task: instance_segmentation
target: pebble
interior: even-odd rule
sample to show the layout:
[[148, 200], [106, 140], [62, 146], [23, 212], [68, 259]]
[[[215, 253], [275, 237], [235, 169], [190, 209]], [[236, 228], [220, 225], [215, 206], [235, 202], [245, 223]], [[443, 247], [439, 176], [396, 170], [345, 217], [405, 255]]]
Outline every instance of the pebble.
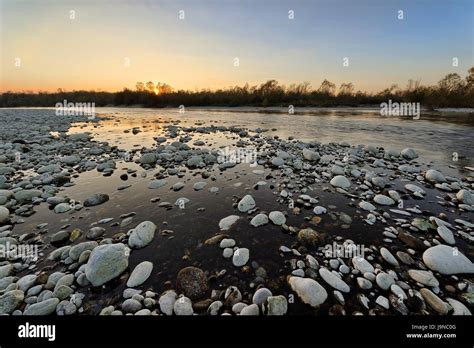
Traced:
[[282, 295], [277, 295], [279, 296], [269, 296], [267, 299], [267, 315], [273, 316], [274, 315], [284, 315], [287, 313], [288, 309], [288, 303], [286, 297]]
[[337, 175], [331, 179], [330, 184], [335, 187], [338, 187], [343, 189], [347, 189], [351, 186], [350, 182], [345, 176], [341, 175]]
[[153, 240], [157, 226], [153, 222], [149, 221], [144, 221], [138, 225], [133, 229], [131, 233], [128, 241], [128, 245], [132, 248], [142, 248], [148, 245]]
[[152, 263], [148, 261], [144, 261], [137, 265], [132, 272], [127, 282], [127, 286], [132, 288], [140, 285], [144, 283], [149, 277], [153, 269], [153, 265]]
[[268, 223], [269, 221], [269, 220], [266, 214], [261, 213], [259, 214], [258, 214], [254, 217], [252, 219], [250, 223], [253, 227], [257, 227], [262, 226]]
[[100, 286], [117, 277], [128, 268], [128, 254], [127, 247], [121, 243], [116, 244], [107, 244], [101, 245], [93, 249], [86, 265], [85, 272], [87, 278], [92, 285], [93, 286]]
[[252, 298], [252, 302], [257, 305], [259, 306], [263, 304], [264, 304], [268, 297], [272, 296], [272, 292], [269, 289], [265, 288], [259, 288], [254, 294]]
[[334, 288], [334, 289], [347, 293], [350, 291], [350, 287], [341, 279], [333, 273], [327, 269], [325, 268], [320, 268], [319, 271], [320, 276], [324, 279], [324, 281]]
[[178, 291], [182, 293], [187, 297], [191, 299], [196, 299], [200, 298], [205, 295], [208, 289], [208, 281], [206, 276], [203, 270], [199, 268], [190, 266], [184, 268], [179, 271], [177, 277], [176, 282]]
[[312, 279], [308, 278], [293, 277], [289, 277], [288, 282], [291, 287], [296, 293], [302, 302], [316, 308], [325, 302], [328, 296], [326, 290], [316, 281]]
[[241, 212], [246, 212], [254, 208], [255, 208], [256, 204], [255, 201], [251, 195], [246, 195], [239, 201], [238, 206], [238, 210]]
[[234, 252], [232, 260], [234, 266], [239, 267], [243, 266], [248, 262], [249, 258], [249, 249], [245, 248], [239, 248]]
[[430, 290], [426, 288], [421, 288], [420, 292], [424, 299], [430, 307], [440, 314], [445, 315], [448, 313], [451, 308], [451, 306], [447, 303], [442, 300], [435, 294]]
[[219, 228], [222, 230], [229, 230], [230, 228], [240, 217], [236, 215], [231, 215], [224, 218], [219, 221]]
[[423, 254], [423, 262], [432, 270], [446, 275], [459, 274], [464, 274], [462, 273], [470, 274], [474, 273], [474, 264], [464, 255], [457, 249], [446, 245], [437, 245], [426, 250]]
[[285, 224], [286, 220], [286, 218], [284, 214], [279, 211], [272, 211], [271, 213], [270, 211], [269, 218], [270, 220], [273, 224], [281, 226], [281, 225]]

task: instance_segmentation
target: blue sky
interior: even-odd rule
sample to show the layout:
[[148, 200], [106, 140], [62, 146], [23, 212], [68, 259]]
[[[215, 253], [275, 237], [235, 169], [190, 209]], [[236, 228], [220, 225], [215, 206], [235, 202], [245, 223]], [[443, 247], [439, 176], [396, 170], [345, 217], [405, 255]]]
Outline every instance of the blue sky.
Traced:
[[[408, 79], [420, 80], [425, 84], [433, 84], [450, 72], [457, 72], [463, 76], [474, 63], [474, 1], [470, 0], [292, 0], [177, 0], [97, 1], [75, 0], [55, 1], [1, 0], [2, 90], [54, 90], [58, 88], [115, 90], [134, 86], [136, 81], [162, 81], [178, 88], [217, 88], [246, 83], [255, 84], [272, 78], [286, 84], [307, 81], [316, 87], [326, 78], [338, 84], [351, 81], [357, 89], [376, 91], [396, 83], [404, 87]], [[452, 57], [459, 58], [459, 67], [452, 67]], [[343, 57], [349, 57], [349, 67], [342, 67]], [[179, 10], [185, 10], [185, 20], [178, 19]], [[14, 66], [15, 58], [21, 58], [21, 68]], [[404, 12], [404, 20], [397, 19], [399, 9]], [[294, 10], [294, 20], [288, 18], [288, 10]], [[71, 9], [75, 11], [75, 20], [69, 18]], [[129, 58], [130, 66], [124, 67], [124, 58]], [[233, 66], [234, 58], [239, 58], [239, 67]]]

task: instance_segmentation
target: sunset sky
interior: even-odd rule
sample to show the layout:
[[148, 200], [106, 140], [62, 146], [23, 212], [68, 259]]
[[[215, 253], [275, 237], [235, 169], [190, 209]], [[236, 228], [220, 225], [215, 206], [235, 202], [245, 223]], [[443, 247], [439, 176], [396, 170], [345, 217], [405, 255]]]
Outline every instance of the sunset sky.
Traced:
[[[307, 81], [317, 88], [325, 77], [339, 86], [343, 82], [353, 82], [357, 90], [377, 91], [396, 83], [404, 87], [409, 79], [421, 80], [422, 84], [433, 84], [450, 72], [458, 72], [463, 78], [474, 63], [474, 0], [411, 0], [403, 1], [381, 0], [273, 0], [161, 0], [111, 1], [107, 0], [43, 1], [1, 0], [1, 91], [54, 91], [60, 88], [117, 91], [125, 87], [134, 88], [137, 81], [165, 82], [178, 89], [219, 88], [248, 83], [257, 84], [273, 78], [284, 84]], [[459, 67], [452, 67], [452, 57], [459, 58]], [[343, 57], [349, 57], [349, 67], [343, 67]], [[404, 20], [397, 19], [399, 9], [404, 11]], [[287, 18], [290, 10], [294, 10], [294, 19]], [[16, 58], [21, 59], [21, 67], [15, 67]], [[234, 67], [234, 58], [238, 58], [240, 66]], [[185, 19], [179, 19], [180, 10], [184, 11]], [[71, 11], [75, 11], [75, 19], [70, 19]], [[127, 57], [131, 66], [125, 65]]]

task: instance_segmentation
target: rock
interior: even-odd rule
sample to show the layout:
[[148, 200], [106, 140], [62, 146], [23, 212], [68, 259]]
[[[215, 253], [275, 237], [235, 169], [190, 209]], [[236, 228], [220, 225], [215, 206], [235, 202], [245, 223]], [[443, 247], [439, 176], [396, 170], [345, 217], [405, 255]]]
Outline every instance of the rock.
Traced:
[[0, 206], [0, 224], [2, 224], [6, 223], [9, 219], [9, 210], [6, 208], [2, 206]]
[[53, 293], [55, 297], [59, 298], [59, 300], [64, 300], [73, 294], [74, 290], [68, 286], [64, 285], [58, 285], [60, 286], [56, 286]]
[[138, 301], [132, 298], [131, 298], [124, 301], [121, 306], [122, 310], [126, 313], [134, 313], [142, 309], [142, 304]]
[[81, 160], [81, 158], [77, 155], [67, 155], [69, 156], [64, 156], [60, 158], [60, 161], [65, 164], [71, 166], [78, 164]]
[[167, 183], [167, 181], [163, 179], [159, 179], [157, 180], [153, 180], [149, 182], [148, 187], [150, 189], [156, 189], [166, 185]]
[[11, 290], [0, 296], [0, 314], [9, 314], [15, 310], [22, 302], [24, 298], [24, 292], [20, 290]]
[[70, 210], [71, 210], [71, 208], [70, 204], [66, 203], [59, 203], [61, 204], [57, 204], [54, 208], [54, 212], [58, 214], [60, 213], [64, 213]]
[[106, 231], [105, 228], [99, 227], [92, 227], [88, 232], [86, 236], [87, 239], [95, 240], [101, 237], [105, 232]]
[[380, 250], [381, 255], [384, 260], [390, 264], [397, 267], [399, 266], [399, 264], [395, 257], [391, 254], [389, 250], [383, 247]]
[[52, 235], [50, 240], [51, 244], [56, 245], [66, 242], [68, 239], [69, 241], [70, 233], [67, 231], [62, 230]]
[[178, 191], [185, 187], [185, 184], [182, 182], [179, 182], [175, 183], [172, 187], [173, 191]]
[[193, 156], [187, 160], [186, 165], [191, 168], [200, 166], [202, 162], [203, 163], [204, 163], [202, 157], [200, 156]]
[[401, 151], [401, 153], [402, 157], [406, 159], [410, 160], [414, 159], [418, 157], [418, 155], [414, 149], [410, 148], [406, 148]]
[[156, 157], [154, 153], [146, 153], [141, 156], [139, 161], [140, 161], [141, 164], [152, 164], [156, 163]]
[[257, 214], [254, 218], [253, 217], [250, 223], [252, 226], [257, 227], [267, 224], [269, 221], [267, 215], [260, 213], [261, 214]]
[[176, 283], [178, 291], [182, 293], [187, 297], [194, 299], [198, 299], [204, 296], [208, 289], [208, 281], [206, 276], [204, 272], [200, 269], [195, 267], [190, 266], [180, 270], [178, 273]]
[[73, 260], [78, 260], [80, 256], [84, 251], [88, 250], [92, 250], [98, 246], [98, 243], [95, 241], [89, 241], [87, 242], [83, 242], [73, 246], [74, 247], [70, 247], [69, 253], [69, 257]]
[[462, 303], [454, 299], [450, 298], [446, 298], [446, 301], [450, 304], [453, 309], [453, 311], [452, 315], [456, 316], [457, 315], [472, 315], [471, 311]]
[[58, 298], [53, 297], [38, 303], [33, 304], [28, 307], [24, 312], [23, 314], [26, 315], [34, 315], [43, 316], [51, 314], [55, 312], [56, 308], [60, 301]]
[[421, 270], [417, 270], [411, 269], [412, 270], [408, 270], [408, 274], [411, 278], [417, 282], [427, 286], [433, 287], [437, 287], [439, 286], [439, 282], [431, 272]]
[[298, 232], [297, 238], [299, 242], [307, 247], [315, 247], [319, 245], [323, 240], [322, 236], [317, 232], [310, 228], [305, 228], [307, 229], [303, 229]]
[[157, 226], [153, 222], [149, 221], [144, 221], [135, 227], [132, 231], [129, 237], [128, 244], [131, 248], [142, 248], [148, 245], [153, 240]]
[[308, 278], [294, 277], [289, 277], [288, 282], [291, 287], [296, 293], [303, 303], [308, 304], [313, 307], [317, 308], [326, 301], [327, 297], [327, 293], [325, 289], [316, 281], [312, 279]]
[[42, 191], [40, 190], [22, 190], [14, 193], [14, 199], [20, 202], [30, 201], [34, 198], [39, 197], [42, 195]]
[[404, 186], [406, 190], [411, 192], [415, 194], [418, 194], [423, 195], [427, 193], [421, 188], [413, 184], [407, 184]]
[[168, 290], [163, 293], [160, 297], [158, 301], [160, 309], [161, 312], [169, 316], [173, 314], [174, 303], [175, 303], [177, 296], [176, 292], [173, 290]]
[[37, 277], [36, 275], [32, 274], [28, 275], [26, 275], [19, 279], [16, 284], [18, 289], [24, 292], [25, 292], [29, 289], [36, 283]]
[[284, 315], [287, 313], [288, 307], [287, 299], [282, 295], [278, 295], [280, 296], [269, 296], [267, 299], [267, 315]]
[[382, 307], [386, 309], [389, 309], [390, 307], [389, 301], [386, 297], [379, 295], [381, 296], [378, 296], [375, 302]]
[[276, 225], [282, 225], [286, 222], [286, 218], [284, 214], [278, 211], [273, 211], [269, 213], [269, 218], [272, 223]]
[[199, 191], [205, 188], [207, 184], [206, 182], [197, 182], [193, 185], [193, 189], [197, 191]]
[[408, 254], [404, 252], [400, 251], [399, 250], [396, 254], [399, 260], [403, 262], [403, 263], [407, 265], [411, 265], [414, 264], [414, 261], [412, 257]]
[[365, 272], [374, 273], [375, 269], [374, 268], [368, 261], [363, 258], [355, 256], [355, 257], [352, 258], [352, 262], [355, 268], [359, 270], [362, 273], [367, 273]]
[[324, 214], [328, 211], [327, 210], [325, 207], [320, 206], [316, 206], [315, 208], [314, 206], [313, 212], [315, 215], [319, 215]]
[[443, 174], [438, 171], [433, 169], [429, 169], [425, 174], [425, 179], [430, 182], [435, 183], [442, 183], [446, 181], [445, 176], [444, 178]]
[[396, 283], [395, 282], [394, 278], [389, 274], [384, 272], [381, 272], [377, 274], [376, 278], [376, 282], [379, 287], [384, 290], [388, 290], [392, 284]]
[[426, 232], [430, 229], [434, 228], [432, 224], [427, 220], [420, 218], [414, 218], [411, 224], [411, 225], [415, 227], [419, 230]]
[[448, 244], [454, 245], [455, 243], [454, 235], [453, 234], [451, 230], [444, 226], [439, 226], [437, 229], [438, 235]]
[[248, 262], [249, 258], [249, 249], [245, 248], [239, 248], [234, 252], [232, 260], [234, 266], [239, 267], [243, 266]]
[[220, 244], [220, 248], [231, 248], [235, 246], [235, 244], [236, 244], [234, 239], [229, 239], [225, 238], [221, 240]]
[[372, 285], [371, 281], [370, 281], [366, 279], [361, 277], [357, 277], [357, 282], [360, 288], [364, 290], [366, 290], [371, 289], [373, 285]]
[[420, 292], [424, 299], [428, 304], [433, 309], [440, 314], [445, 315], [448, 313], [451, 308], [451, 306], [447, 303], [443, 301], [436, 295], [430, 290], [426, 288], [421, 288]]
[[11, 275], [14, 269], [14, 267], [11, 263], [7, 264], [2, 266], [0, 266], [0, 279]]
[[91, 139], [91, 135], [88, 133], [76, 133], [68, 135], [68, 138], [72, 141], [88, 141]]
[[241, 212], [246, 212], [254, 208], [256, 205], [255, 201], [251, 195], [246, 195], [239, 201], [238, 206], [238, 210]]
[[83, 205], [86, 207], [94, 206], [102, 204], [108, 201], [109, 200], [109, 196], [106, 194], [95, 194], [85, 200]]
[[207, 311], [210, 315], [218, 315], [218, 314], [220, 310], [223, 305], [222, 301], [215, 301], [211, 303], [208, 308]]
[[350, 287], [341, 279], [333, 273], [327, 269], [325, 268], [320, 268], [319, 271], [320, 276], [324, 279], [324, 281], [335, 289], [346, 293], [350, 291]]
[[140, 285], [144, 283], [149, 277], [153, 269], [153, 265], [152, 263], [148, 261], [144, 261], [137, 265], [134, 269], [129, 278], [127, 282], [127, 286], [132, 288]]
[[281, 166], [285, 164], [283, 163], [285, 163], [283, 159], [279, 157], [273, 157], [271, 161], [271, 164], [276, 167], [280, 167]]
[[253, 303], [259, 306], [263, 304], [264, 304], [268, 297], [272, 296], [272, 292], [269, 289], [265, 288], [259, 288], [254, 294], [252, 300]]
[[304, 148], [302, 152], [303, 157], [305, 160], [312, 161], [317, 161], [320, 159], [320, 155], [317, 152]]
[[395, 203], [395, 201], [391, 198], [384, 195], [379, 194], [375, 196], [373, 200], [378, 204], [383, 205], [394, 205]]
[[365, 201], [361, 201], [359, 204], [359, 207], [364, 210], [368, 211], [372, 211], [376, 210], [376, 207], [370, 203]]
[[228, 230], [240, 217], [236, 215], [230, 215], [220, 220], [219, 224], [219, 228], [222, 230]]
[[226, 258], [231, 258], [233, 256], [234, 252], [235, 251], [231, 248], [225, 248], [223, 251], [223, 257]]
[[330, 182], [331, 185], [337, 187], [344, 189], [348, 189], [350, 186], [351, 185], [350, 182], [345, 176], [341, 175], [336, 175], [338, 176], [333, 177]]
[[129, 253], [127, 247], [121, 243], [116, 244], [107, 244], [101, 245], [93, 249], [85, 268], [85, 273], [87, 278], [93, 286], [100, 286], [117, 277], [128, 267], [128, 263]]
[[189, 298], [185, 297], [180, 297], [179, 299], [174, 302], [174, 313], [179, 316], [187, 315], [191, 315], [194, 313], [191, 300]]
[[75, 304], [69, 301], [65, 300], [59, 303], [56, 308], [56, 314], [59, 316], [76, 314], [77, 308]]
[[474, 265], [468, 258], [455, 248], [445, 245], [437, 245], [426, 250], [423, 254], [423, 262], [432, 270], [446, 275], [457, 274], [470, 274], [474, 273]]
[[474, 195], [470, 192], [468, 190], [462, 189], [456, 194], [456, 199], [460, 202], [469, 205], [474, 205]]
[[398, 236], [398, 238], [408, 246], [411, 248], [418, 250], [425, 250], [426, 248], [425, 244], [420, 240], [414, 236], [408, 233], [401, 230], [400, 229]]

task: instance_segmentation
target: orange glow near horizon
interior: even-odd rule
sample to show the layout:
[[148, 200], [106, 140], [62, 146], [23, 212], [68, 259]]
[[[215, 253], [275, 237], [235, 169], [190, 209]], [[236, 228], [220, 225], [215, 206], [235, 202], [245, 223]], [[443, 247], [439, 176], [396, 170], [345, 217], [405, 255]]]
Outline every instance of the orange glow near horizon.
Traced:
[[[83, 0], [58, 2], [54, 0], [0, 0], [1, 57], [0, 64], [0, 92], [12, 91], [55, 92], [60, 88], [67, 91], [84, 90], [116, 92], [126, 88], [134, 90], [137, 82], [168, 83], [174, 90], [221, 89], [234, 86], [257, 85], [273, 79], [284, 85], [307, 82], [316, 90], [325, 78], [339, 86], [343, 83], [353, 82], [355, 91], [378, 92], [394, 84], [405, 87], [409, 79], [420, 80], [423, 85], [433, 85], [448, 73], [455, 72], [464, 77], [473, 62], [473, 38], [472, 29], [472, 2], [461, 0], [447, 9], [444, 4], [434, 4], [427, 9], [410, 1], [400, 0], [409, 14], [405, 22], [399, 22], [392, 7], [368, 0], [368, 4], [346, 2], [353, 17], [341, 16], [340, 8], [330, 2], [311, 1], [294, 4], [297, 15], [293, 22], [287, 19], [288, 6], [276, 2], [271, 7], [265, 1], [255, 0], [249, 2], [179, 1], [107, 1], [94, 2]], [[445, 23], [440, 18], [449, 9], [453, 22]], [[182, 6], [186, 11], [186, 19], [178, 19], [178, 11]], [[451, 63], [452, 56], [459, 57], [459, 66], [454, 68]], [[350, 57], [350, 67], [342, 67], [342, 58]], [[426, 27], [427, 15], [436, 26]], [[73, 20], [70, 16], [71, 8], [75, 9]], [[15, 66], [17, 58], [21, 60], [21, 66]], [[238, 67], [233, 63], [236, 58], [240, 61]], [[359, 20], [363, 16], [364, 24]]]

